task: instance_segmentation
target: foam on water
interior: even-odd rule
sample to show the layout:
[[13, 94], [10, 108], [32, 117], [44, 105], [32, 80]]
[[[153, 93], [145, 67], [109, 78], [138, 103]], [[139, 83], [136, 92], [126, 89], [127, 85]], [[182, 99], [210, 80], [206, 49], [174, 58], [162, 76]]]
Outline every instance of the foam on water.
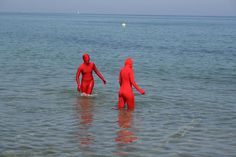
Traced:
[[80, 95], [84, 97], [94, 97], [98, 95], [99, 94], [91, 94], [81, 93]]

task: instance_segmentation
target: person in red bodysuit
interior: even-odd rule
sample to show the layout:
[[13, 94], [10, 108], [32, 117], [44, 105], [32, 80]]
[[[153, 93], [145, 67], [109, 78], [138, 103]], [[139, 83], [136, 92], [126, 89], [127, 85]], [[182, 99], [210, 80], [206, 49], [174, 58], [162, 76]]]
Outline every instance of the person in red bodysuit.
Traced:
[[[94, 70], [95, 72], [103, 82], [105, 84], [106, 84], [106, 80], [104, 78], [101, 74], [96, 67], [96, 65], [92, 62], [90, 62], [90, 56], [88, 54], [84, 54], [83, 57], [84, 63], [81, 64], [78, 68], [76, 75], [77, 88], [78, 92], [79, 92], [90, 95], [92, 92], [94, 85], [94, 79], [92, 73]], [[81, 85], [80, 82], [80, 75], [82, 72], [82, 76]]]
[[132, 68], [133, 64], [133, 62], [131, 58], [127, 58], [125, 61], [125, 65], [124, 66], [120, 71], [119, 79], [120, 87], [119, 94], [118, 105], [118, 109], [125, 108], [125, 104], [127, 103], [129, 111], [130, 110], [134, 110], [134, 94], [132, 89], [132, 85], [133, 86], [137, 89], [140, 94], [144, 95], [145, 93], [145, 91], [138, 86], [135, 81], [134, 76], [134, 72]]

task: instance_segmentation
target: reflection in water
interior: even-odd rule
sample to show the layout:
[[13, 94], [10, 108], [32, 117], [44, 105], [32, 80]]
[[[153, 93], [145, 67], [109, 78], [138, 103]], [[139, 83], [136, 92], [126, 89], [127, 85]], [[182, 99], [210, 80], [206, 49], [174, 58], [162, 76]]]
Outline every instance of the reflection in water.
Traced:
[[120, 128], [121, 129], [117, 132], [117, 136], [115, 140], [118, 143], [130, 143], [136, 141], [138, 139], [135, 135], [130, 129], [132, 128], [133, 120], [133, 111], [122, 109], [123, 110], [119, 110], [118, 117], [118, 124]]
[[76, 113], [77, 113], [79, 129], [78, 134], [78, 139], [80, 142], [80, 147], [83, 148], [90, 148], [90, 146], [93, 142], [94, 141], [94, 137], [93, 135], [89, 130], [92, 125], [93, 119], [93, 104], [92, 99], [91, 99], [87, 97], [77, 97], [76, 102]]

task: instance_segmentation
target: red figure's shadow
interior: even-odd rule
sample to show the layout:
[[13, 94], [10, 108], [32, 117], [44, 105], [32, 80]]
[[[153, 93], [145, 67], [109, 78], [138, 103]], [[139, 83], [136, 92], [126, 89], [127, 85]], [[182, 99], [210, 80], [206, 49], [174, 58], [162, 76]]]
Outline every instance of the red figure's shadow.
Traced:
[[80, 147], [83, 148], [90, 148], [90, 146], [93, 142], [94, 140], [94, 136], [89, 130], [93, 123], [93, 105], [92, 100], [86, 97], [78, 97], [76, 100], [76, 112], [78, 120], [78, 124], [79, 130], [77, 136], [78, 139], [80, 143]]
[[131, 130], [133, 123], [133, 111], [131, 110], [120, 109], [118, 115], [118, 124], [120, 129], [117, 133], [117, 137], [116, 135], [115, 141], [118, 143], [122, 143], [124, 144], [126, 143], [130, 143], [135, 141], [139, 139], [135, 136], [135, 134]]

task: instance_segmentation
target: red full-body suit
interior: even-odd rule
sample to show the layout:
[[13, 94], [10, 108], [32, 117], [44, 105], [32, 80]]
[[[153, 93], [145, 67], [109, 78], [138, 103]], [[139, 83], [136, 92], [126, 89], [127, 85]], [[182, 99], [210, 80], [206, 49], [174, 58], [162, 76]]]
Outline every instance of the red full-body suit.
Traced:
[[[80, 92], [86, 94], [91, 94], [94, 86], [94, 79], [92, 74], [93, 70], [99, 77], [103, 82], [105, 85], [106, 83], [106, 81], [102, 75], [96, 67], [96, 65], [92, 62], [90, 62], [90, 56], [88, 54], [84, 54], [83, 57], [84, 63], [81, 64], [78, 68], [76, 75], [77, 88], [78, 92]], [[82, 76], [81, 85], [80, 83], [80, 74], [82, 74]]]
[[125, 108], [125, 106], [126, 102], [129, 110], [134, 110], [134, 95], [133, 91], [132, 86], [134, 86], [140, 94], [144, 95], [145, 93], [145, 91], [138, 86], [135, 81], [134, 76], [134, 72], [132, 68], [133, 62], [131, 58], [127, 58], [125, 61], [125, 65], [124, 66], [120, 71], [119, 79], [120, 87], [119, 93], [118, 96], [119, 96], [118, 101], [118, 108]]

